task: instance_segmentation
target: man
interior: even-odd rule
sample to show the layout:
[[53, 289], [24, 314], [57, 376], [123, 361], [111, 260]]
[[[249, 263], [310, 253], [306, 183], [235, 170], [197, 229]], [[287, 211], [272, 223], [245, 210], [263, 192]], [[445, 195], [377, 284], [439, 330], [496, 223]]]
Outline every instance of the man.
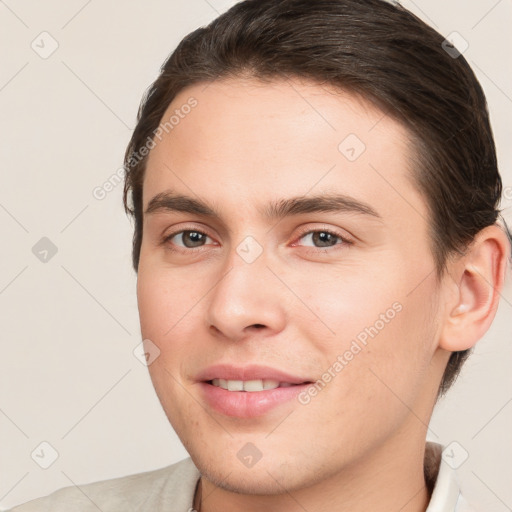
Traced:
[[126, 155], [125, 207], [135, 218], [133, 253], [141, 327], [152, 381], [167, 416], [191, 457], [164, 469], [62, 490], [14, 509], [21, 512], [33, 510], [262, 511], [376, 511], [429, 512], [470, 510], [451, 469], [441, 461], [441, 444], [426, 442], [429, 421], [437, 399], [450, 388], [468, 354], [493, 322], [510, 257], [510, 233], [498, 224], [501, 184], [483, 91], [463, 57], [437, 33], [404, 9], [379, 0], [247, 0], [185, 38], [170, 57], [145, 98]]

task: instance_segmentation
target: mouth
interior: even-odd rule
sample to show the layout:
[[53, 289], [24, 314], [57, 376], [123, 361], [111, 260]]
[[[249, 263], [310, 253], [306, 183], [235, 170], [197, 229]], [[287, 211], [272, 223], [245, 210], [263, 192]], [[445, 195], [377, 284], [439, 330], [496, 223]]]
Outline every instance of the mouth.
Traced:
[[315, 381], [308, 376], [294, 375], [278, 368], [256, 364], [249, 364], [244, 366], [221, 363], [204, 369], [196, 375], [194, 380], [199, 384], [200, 398], [211, 409], [226, 416], [249, 419], [250, 418], [261, 417], [275, 408], [294, 403], [294, 399], [310, 385]]
[[303, 385], [312, 383], [311, 381], [307, 381], [300, 383], [295, 383], [270, 379], [236, 380], [230, 380], [218, 378], [213, 379], [205, 382], [214, 386], [230, 391], [259, 392], [279, 388], [283, 388]]

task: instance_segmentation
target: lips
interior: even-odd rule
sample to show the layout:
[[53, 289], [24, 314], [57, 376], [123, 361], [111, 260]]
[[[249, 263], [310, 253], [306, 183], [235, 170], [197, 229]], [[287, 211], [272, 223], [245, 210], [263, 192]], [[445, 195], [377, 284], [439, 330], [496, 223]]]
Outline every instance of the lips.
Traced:
[[294, 375], [281, 370], [266, 366], [253, 364], [244, 366], [235, 366], [227, 364], [218, 364], [209, 367], [200, 372], [196, 377], [196, 381], [209, 383], [216, 379], [221, 379], [225, 381], [254, 381], [259, 380], [276, 381], [282, 384], [290, 384], [294, 385], [314, 382], [311, 378]]
[[291, 374], [276, 368], [254, 364], [243, 366], [238, 366], [226, 364], [218, 364], [209, 367], [200, 372], [196, 377], [200, 392], [200, 399], [212, 410], [225, 416], [242, 419], [249, 419], [263, 416], [275, 408], [291, 403], [297, 405], [296, 396], [312, 383], [311, 378]]

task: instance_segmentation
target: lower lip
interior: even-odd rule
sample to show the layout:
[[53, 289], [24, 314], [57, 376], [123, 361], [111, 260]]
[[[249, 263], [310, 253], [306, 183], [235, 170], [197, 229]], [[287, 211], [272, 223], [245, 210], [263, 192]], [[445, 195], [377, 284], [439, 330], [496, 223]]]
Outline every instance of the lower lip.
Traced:
[[206, 382], [199, 382], [201, 391], [206, 401], [212, 408], [221, 413], [228, 416], [243, 418], [253, 418], [264, 414], [274, 408], [295, 398], [302, 391], [312, 384], [308, 383], [254, 392], [238, 391], [229, 391]]

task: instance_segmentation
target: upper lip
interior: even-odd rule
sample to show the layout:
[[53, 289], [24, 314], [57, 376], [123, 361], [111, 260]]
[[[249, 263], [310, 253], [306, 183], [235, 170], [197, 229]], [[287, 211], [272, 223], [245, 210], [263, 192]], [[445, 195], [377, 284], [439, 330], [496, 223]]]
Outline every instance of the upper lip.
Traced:
[[245, 381], [250, 380], [264, 380], [266, 379], [295, 384], [299, 384], [312, 381], [310, 379], [292, 375], [286, 372], [271, 367], [254, 364], [243, 366], [235, 366], [227, 364], [219, 364], [207, 367], [196, 376], [197, 381], [206, 382], [214, 379], [237, 380]]

